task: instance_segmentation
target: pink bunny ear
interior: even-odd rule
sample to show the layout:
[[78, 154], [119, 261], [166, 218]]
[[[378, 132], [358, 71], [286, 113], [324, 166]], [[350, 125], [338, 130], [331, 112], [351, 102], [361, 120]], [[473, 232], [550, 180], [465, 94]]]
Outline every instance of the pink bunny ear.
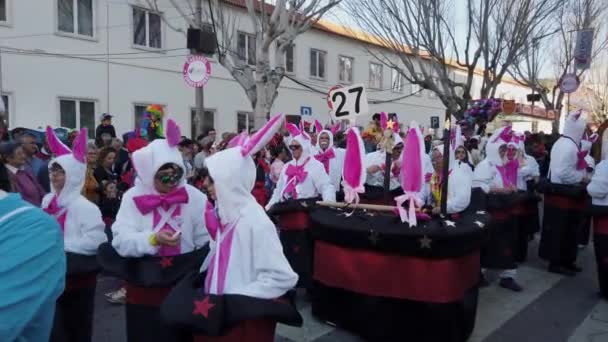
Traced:
[[250, 138], [242, 149], [241, 152], [243, 156], [248, 155], [252, 155], [256, 153], [264, 147], [273, 137], [276, 132], [280, 129], [282, 122], [284, 114], [279, 114], [270, 119], [259, 131]]
[[46, 133], [48, 144], [50, 149], [52, 153], [58, 157], [64, 155], [70, 154], [71, 150], [58, 139], [55, 133], [51, 127], [47, 125]]
[[179, 126], [171, 119], [170, 118], [167, 122], [167, 126], [165, 132], [167, 141], [168, 141], [170, 147], [174, 147], [178, 145], [181, 139], [181, 132]]
[[381, 112], [380, 115], [381, 128], [384, 130], [387, 128], [388, 118], [386, 113], [385, 112]]
[[354, 189], [361, 187], [365, 179], [365, 175], [363, 163], [364, 151], [363, 143], [359, 134], [358, 130], [354, 128], [350, 128], [347, 132], [346, 137], [346, 148], [343, 172], [344, 183]]
[[323, 129], [322, 125], [321, 124], [318, 120], [315, 120], [314, 124], [315, 126], [315, 133], [319, 134]]
[[292, 137], [295, 137], [301, 133], [301, 132], [295, 124], [287, 122], [289, 123], [286, 123], [286, 128]]
[[405, 192], [416, 192], [420, 191], [422, 180], [422, 164], [420, 156], [420, 148], [421, 150], [420, 141], [416, 128], [410, 128], [406, 140], [405, 146], [402, 155], [402, 160], [408, 162], [402, 163], [401, 176], [402, 187]]
[[338, 123], [334, 125], [331, 129], [332, 136], [333, 135], [334, 135], [340, 130], [341, 126], [340, 122], [338, 122]]
[[73, 146], [73, 155], [75, 159], [81, 163], [86, 164], [87, 148], [87, 128], [82, 128], [80, 132], [74, 141]]
[[227, 146], [227, 148], [230, 148], [238, 146], [245, 146], [245, 145], [248, 140], [248, 135], [245, 131], [240, 134], [236, 136], [230, 140]]

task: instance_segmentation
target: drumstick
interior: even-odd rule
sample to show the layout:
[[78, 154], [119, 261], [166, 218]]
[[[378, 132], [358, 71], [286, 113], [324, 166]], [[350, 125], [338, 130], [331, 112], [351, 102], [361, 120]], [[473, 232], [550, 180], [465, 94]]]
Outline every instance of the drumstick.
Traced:
[[339, 208], [362, 209], [373, 210], [378, 211], [389, 212], [393, 212], [398, 207], [392, 206], [383, 205], [367, 204], [352, 204], [341, 202], [322, 201], [318, 201], [317, 204], [321, 206], [328, 207]]

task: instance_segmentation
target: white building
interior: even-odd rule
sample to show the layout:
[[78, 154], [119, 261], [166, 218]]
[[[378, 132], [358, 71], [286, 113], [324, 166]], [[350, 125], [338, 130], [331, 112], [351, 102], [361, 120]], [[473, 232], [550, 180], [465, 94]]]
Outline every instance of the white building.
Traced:
[[[146, 104], [162, 104], [167, 113], [180, 124], [185, 135], [191, 135], [195, 91], [186, 85], [182, 77], [182, 68], [188, 52], [185, 35], [169, 27], [187, 28], [185, 21], [166, 0], [157, 1], [166, 22], [156, 13], [144, 7], [145, 1], [121, 0], [0, 0], [1, 89], [3, 98], [7, 104], [9, 127], [42, 127], [49, 125], [73, 128], [88, 127], [92, 134], [102, 112], [115, 114], [114, 124], [119, 133], [134, 129]], [[368, 101], [391, 100], [416, 92], [413, 96], [381, 104], [370, 104], [370, 113], [382, 111], [398, 113], [401, 123], [414, 119], [427, 126], [431, 115], [442, 116], [445, 109], [432, 93], [426, 91], [418, 92], [417, 86], [396, 82], [396, 75], [388, 68], [374, 61], [365, 50], [365, 42], [356, 39], [334, 25], [324, 23], [298, 37], [288, 66], [291, 79], [283, 79], [273, 111], [297, 116], [311, 108], [312, 115], [305, 120], [330, 121], [325, 93], [335, 84], [366, 83]], [[212, 76], [205, 90], [205, 128], [214, 127], [218, 132], [239, 131], [250, 126], [253, 121], [252, 109], [241, 87], [220, 64], [212, 59]], [[253, 37], [246, 34], [252, 30], [244, 9], [237, 6], [232, 9], [239, 20], [234, 45], [235, 52], [253, 46]], [[497, 94], [523, 102], [528, 90], [506, 81]], [[361, 118], [362, 124], [369, 120], [369, 116]]]

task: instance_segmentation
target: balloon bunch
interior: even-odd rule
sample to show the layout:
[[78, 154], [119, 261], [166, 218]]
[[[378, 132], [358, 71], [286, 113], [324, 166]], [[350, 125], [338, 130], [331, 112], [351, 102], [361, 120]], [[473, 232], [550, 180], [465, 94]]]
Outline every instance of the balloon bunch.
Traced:
[[471, 102], [468, 109], [464, 113], [463, 118], [460, 123], [462, 126], [473, 127], [476, 125], [484, 125], [493, 120], [502, 110], [502, 99], [489, 98], [491, 99], [485, 99], [475, 100]]

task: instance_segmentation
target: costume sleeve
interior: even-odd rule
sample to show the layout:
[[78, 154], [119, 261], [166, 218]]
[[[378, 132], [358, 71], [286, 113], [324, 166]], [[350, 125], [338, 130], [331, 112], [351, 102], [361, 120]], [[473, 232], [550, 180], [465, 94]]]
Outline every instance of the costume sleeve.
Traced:
[[278, 182], [268, 203], [265, 208], [267, 210], [271, 208], [274, 204], [279, 202], [281, 201], [282, 193], [285, 187], [286, 182], [285, 167], [283, 167], [279, 177]]
[[456, 213], [464, 211], [470, 204], [472, 184], [473, 172], [467, 164], [462, 164], [453, 170], [454, 174], [448, 185], [450, 191], [448, 191], [447, 210], [448, 213]]
[[246, 285], [238, 293], [248, 296], [265, 299], [271, 299], [280, 297], [295, 286], [299, 276], [293, 271], [283, 253], [283, 248], [280, 241], [275, 226], [266, 218], [258, 229], [248, 229], [251, 233], [250, 237], [253, 260], [250, 261], [255, 270], [256, 278], [254, 281]]
[[495, 174], [495, 169], [490, 163], [486, 161], [482, 161], [475, 169], [473, 174], [472, 187], [475, 188], [481, 188], [485, 193], [489, 193]]
[[71, 235], [71, 237], [66, 236], [64, 243], [65, 251], [88, 255], [92, 255], [96, 254], [99, 245], [108, 240], [104, 230], [105, 226], [99, 208], [90, 202], [86, 201], [83, 201], [84, 204], [78, 206], [78, 222], [80, 233], [75, 236]]
[[529, 169], [529, 177], [539, 177], [540, 175], [540, 170], [539, 165], [535, 158], [531, 157], [532, 156], [527, 156], [526, 158], [526, 162]]
[[323, 201], [330, 201], [335, 202], [336, 190], [334, 186], [332, 185], [331, 180], [325, 171], [321, 163], [317, 163], [319, 164], [313, 169], [314, 171], [314, 177], [312, 180], [317, 191], [322, 197]]
[[[145, 255], [154, 255], [158, 253], [158, 248], [151, 245], [149, 239], [152, 232], [149, 230], [141, 231], [141, 216], [134, 203], [132, 194], [129, 190], [123, 197], [121, 205], [117, 215], [116, 220], [112, 227], [113, 237], [112, 244], [118, 254], [124, 257], [141, 257]], [[201, 216], [204, 214], [201, 211]]]
[[207, 197], [201, 193], [196, 190], [198, 192], [193, 192], [189, 191], [189, 195], [191, 196], [193, 202], [191, 207], [193, 230], [192, 237], [193, 235], [193, 244], [195, 249], [201, 248], [209, 242], [209, 234], [206, 227], [204, 214], [206, 210], [207, 201]]
[[594, 198], [605, 198], [608, 194], [608, 161], [601, 161], [596, 167], [595, 172], [590, 182], [587, 186], [587, 190], [590, 196]]
[[531, 165], [529, 158], [525, 158], [525, 165], [522, 166], [518, 171], [519, 175], [523, 178], [522, 179], [526, 180], [534, 176], [535, 170], [537, 174], [538, 172], [538, 164], [536, 164], [536, 170], [534, 169], [534, 165]]

